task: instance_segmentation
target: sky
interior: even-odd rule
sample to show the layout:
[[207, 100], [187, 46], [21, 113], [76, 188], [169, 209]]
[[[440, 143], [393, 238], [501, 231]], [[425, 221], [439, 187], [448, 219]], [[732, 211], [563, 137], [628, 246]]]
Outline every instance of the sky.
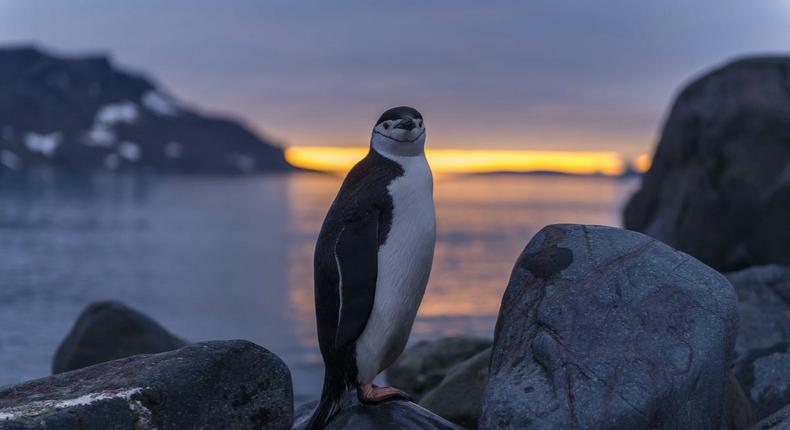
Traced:
[[63, 55], [109, 53], [117, 64], [148, 74], [176, 97], [203, 110], [237, 116], [266, 137], [285, 146], [366, 146], [374, 120], [388, 107], [405, 104], [418, 108], [426, 119], [429, 146], [438, 148], [522, 149], [548, 151], [615, 151], [630, 158], [651, 151], [674, 94], [690, 79], [733, 58], [751, 54], [788, 53], [790, 38], [790, 0], [586, 1], [391, 1], [47, 0], [0, 0], [0, 44], [33, 43]]

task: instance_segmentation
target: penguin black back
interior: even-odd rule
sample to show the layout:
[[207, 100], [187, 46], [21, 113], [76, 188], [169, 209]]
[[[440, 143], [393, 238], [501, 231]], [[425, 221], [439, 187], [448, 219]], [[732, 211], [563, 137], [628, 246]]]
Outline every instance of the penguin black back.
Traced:
[[[395, 162], [381, 155], [371, 148], [367, 156], [354, 166], [345, 179], [323, 223], [316, 246], [314, 261], [315, 300], [319, 345], [325, 361], [325, 375], [321, 401], [307, 429], [320, 429], [336, 411], [343, 396], [354, 383], [357, 373], [353, 343], [348, 342], [360, 334], [368, 318], [376, 290], [348, 291], [347, 300], [354, 297], [358, 308], [368, 312], [345, 313], [351, 321], [341, 326], [339, 311], [343, 294], [339, 289], [341, 284], [336, 255], [340, 237], [348, 225], [359, 225], [372, 216], [377, 219], [374, 231], [376, 246], [381, 246], [387, 239], [392, 221], [393, 209], [392, 199], [387, 190], [388, 185], [403, 174], [403, 168]], [[361, 270], [366, 278], [372, 278], [374, 286], [377, 267], [377, 254], [368, 250], [349, 253], [349, 264]], [[339, 326], [346, 328], [351, 332], [338, 330]]]
[[404, 348], [428, 280], [435, 243], [435, 220], [432, 175], [424, 153], [425, 128], [422, 116], [413, 108], [402, 106], [387, 110], [380, 116], [372, 130], [369, 153], [347, 175], [327, 214], [318, 237], [314, 257], [315, 303], [319, 345], [325, 365], [325, 376], [321, 399], [307, 426], [311, 430], [323, 428], [336, 413], [345, 394], [352, 388], [356, 388], [359, 402], [373, 404], [396, 398], [408, 398], [407, 394], [393, 387], [380, 387], [373, 384], [375, 376], [390, 365]]

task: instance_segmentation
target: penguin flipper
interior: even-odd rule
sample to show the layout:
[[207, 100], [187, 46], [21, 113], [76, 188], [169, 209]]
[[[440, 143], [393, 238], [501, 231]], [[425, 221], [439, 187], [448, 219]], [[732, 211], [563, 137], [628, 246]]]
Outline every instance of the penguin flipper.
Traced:
[[345, 223], [338, 237], [335, 249], [335, 257], [340, 279], [338, 290], [340, 307], [338, 313], [338, 322], [335, 339], [335, 347], [340, 347], [355, 341], [362, 333], [366, 325], [373, 307], [376, 287], [378, 268], [378, 248], [379, 210], [373, 210], [363, 215]]

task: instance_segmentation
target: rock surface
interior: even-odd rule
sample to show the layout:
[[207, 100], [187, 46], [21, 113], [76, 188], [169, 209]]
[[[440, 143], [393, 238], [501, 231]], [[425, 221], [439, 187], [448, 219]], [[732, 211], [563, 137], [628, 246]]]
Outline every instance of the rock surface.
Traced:
[[169, 172], [215, 172], [220, 173], [249, 172], [290, 169], [282, 150], [263, 140], [237, 121], [199, 113], [178, 101], [144, 77], [119, 69], [106, 57], [62, 58], [51, 55], [34, 47], [0, 48], [0, 155], [0, 171], [23, 171], [33, 166], [50, 165], [80, 170], [95, 169], [121, 170], [142, 169]]
[[421, 399], [424, 394], [441, 383], [452, 367], [468, 359], [491, 346], [492, 340], [470, 337], [446, 337], [435, 341], [422, 341], [407, 349], [393, 365], [387, 370], [386, 377], [388, 383], [408, 393], [416, 400]]
[[[411, 402], [401, 401], [390, 401], [374, 406], [360, 404], [356, 399], [356, 392], [350, 392], [345, 398], [340, 411], [323, 430], [402, 430], [409, 429], [432, 430], [462, 430], [462, 428], [423, 408]], [[293, 430], [303, 430], [317, 404], [317, 400], [302, 405], [296, 410]]]
[[469, 429], [477, 429], [480, 416], [483, 393], [488, 377], [489, 364], [491, 355], [491, 348], [480, 352], [471, 358], [455, 366], [447, 375], [438, 386], [426, 393], [418, 404], [450, 421]]
[[631, 199], [624, 211], [624, 224], [626, 228], [643, 232], [695, 257], [721, 271], [737, 270], [750, 266], [774, 263], [790, 264], [790, 230], [786, 226], [790, 213], [790, 57], [763, 57], [736, 61], [709, 73], [691, 83], [678, 95], [664, 126], [651, 168], [644, 176], [642, 187]]
[[97, 429], [186, 429], [191, 428], [290, 429], [293, 416], [293, 399], [289, 369], [276, 355], [250, 342], [237, 340], [198, 343], [174, 351], [151, 355], [138, 355], [32, 381], [0, 390], [0, 429], [69, 429], [74, 428]]
[[720, 430], [747, 430], [757, 421], [757, 417], [751, 402], [744, 392], [739, 382], [733, 373], [729, 372], [727, 380], [727, 388], [725, 406], [725, 416]]
[[727, 278], [691, 257], [639, 233], [607, 227], [574, 225], [551, 225], [541, 230], [530, 242], [516, 263], [502, 302], [496, 327], [489, 379], [484, 393], [480, 429], [516, 428], [545, 429], [568, 428], [616, 428], [621, 429], [674, 428], [715, 429], [723, 423], [728, 369], [737, 332], [737, 297]]
[[740, 320], [739, 333], [735, 348], [736, 356], [734, 370], [745, 391], [755, 406], [758, 417], [765, 417], [790, 403], [790, 267], [786, 266], [769, 265], [751, 268], [727, 275], [735, 288], [739, 298]]
[[788, 405], [751, 427], [752, 430], [786, 430], [790, 429], [790, 405]]
[[60, 373], [85, 367], [95, 364], [139, 354], [159, 353], [176, 349], [186, 345], [184, 341], [171, 334], [155, 321], [143, 314], [128, 307], [122, 303], [109, 301], [93, 303], [82, 312], [69, 333], [58, 348], [53, 361], [53, 373]]

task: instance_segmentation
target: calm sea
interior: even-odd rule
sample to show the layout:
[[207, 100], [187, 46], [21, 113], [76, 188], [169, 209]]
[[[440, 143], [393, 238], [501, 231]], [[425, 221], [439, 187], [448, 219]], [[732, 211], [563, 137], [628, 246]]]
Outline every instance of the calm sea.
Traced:
[[[312, 249], [324, 215], [341, 182], [339, 177], [307, 173], [238, 177], [99, 175], [76, 177], [44, 171], [23, 179], [0, 177], [0, 386], [48, 375], [54, 351], [84, 307], [97, 300], [117, 299], [153, 317], [176, 335], [191, 341], [242, 338], [258, 343], [281, 356], [292, 371], [297, 402], [319, 395], [322, 367], [315, 337], [312, 297]], [[438, 176], [435, 185], [438, 225], [438, 239], [432, 275], [410, 342], [459, 333], [491, 337], [498, 308], [513, 262], [533, 234], [546, 224], [565, 222], [620, 225], [620, 208], [639, 180], [545, 176], [497, 176]]]

